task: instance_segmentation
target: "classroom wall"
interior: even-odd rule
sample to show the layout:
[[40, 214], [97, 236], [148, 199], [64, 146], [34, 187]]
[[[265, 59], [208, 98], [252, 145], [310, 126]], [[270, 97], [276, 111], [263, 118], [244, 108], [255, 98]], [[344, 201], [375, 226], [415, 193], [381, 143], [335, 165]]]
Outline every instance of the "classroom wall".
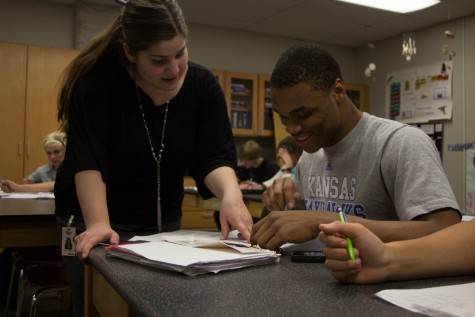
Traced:
[[[447, 44], [451, 50], [455, 50], [453, 77], [453, 109], [452, 120], [443, 122], [444, 127], [443, 150], [442, 155], [443, 165], [460, 207], [465, 211], [466, 201], [466, 151], [448, 151], [448, 145], [471, 143], [475, 141], [475, 125], [473, 124], [475, 116], [475, 39], [473, 35], [475, 31], [475, 15], [467, 17], [438, 25], [425, 29], [415, 31], [416, 39], [417, 54], [408, 63], [402, 55], [402, 34], [395, 37], [374, 43], [376, 47], [372, 50], [365, 46], [355, 49], [356, 67], [356, 81], [368, 84], [370, 88], [371, 112], [377, 116], [388, 117], [388, 110], [385, 105], [386, 81], [386, 76], [388, 72], [445, 61], [447, 57], [442, 53], [442, 45]], [[375, 62], [377, 67], [373, 78], [364, 77], [364, 70], [370, 62]], [[455, 35], [454, 39], [446, 38], [443, 32], [448, 29]]]
[[[465, 152], [447, 152], [447, 144], [469, 143], [475, 141], [475, 126], [471, 124], [475, 115], [475, 89], [472, 88], [475, 81], [475, 37], [468, 35], [475, 33], [475, 15], [421, 30], [415, 30], [417, 51], [411, 62], [407, 62], [401, 54], [402, 34], [376, 43], [376, 48], [372, 50], [365, 46], [353, 49], [323, 44], [340, 62], [345, 82], [366, 83], [370, 88], [370, 112], [378, 116], [387, 117], [387, 110], [385, 106], [385, 82], [387, 72], [443, 61], [447, 58], [442, 53], [442, 45], [446, 43], [456, 54], [454, 61], [453, 84], [453, 95], [454, 107], [452, 120], [444, 122], [444, 149], [442, 154], [444, 167], [461, 208], [465, 209]], [[0, 41], [72, 48], [81, 48], [95, 34], [110, 22], [117, 11], [117, 7], [92, 4], [72, 5], [64, 5], [42, 0], [0, 0]], [[282, 52], [291, 45], [300, 40], [189, 23], [190, 34], [189, 47], [190, 59], [212, 68], [270, 74], [275, 63]], [[370, 61], [376, 63], [377, 69], [373, 78], [366, 78], [363, 73]], [[455, 35], [455, 39], [448, 39], [442, 34], [448, 27]], [[272, 142], [264, 140], [265, 147], [272, 147]]]

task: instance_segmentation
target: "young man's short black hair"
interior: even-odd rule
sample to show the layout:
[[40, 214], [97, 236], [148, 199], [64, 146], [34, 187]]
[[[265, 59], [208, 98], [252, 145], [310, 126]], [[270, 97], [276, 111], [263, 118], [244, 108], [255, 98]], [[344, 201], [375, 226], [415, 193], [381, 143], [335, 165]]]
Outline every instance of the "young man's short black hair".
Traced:
[[277, 88], [292, 87], [298, 84], [303, 83], [307, 84], [313, 89], [328, 92], [338, 78], [342, 79], [341, 71], [338, 63], [329, 52], [316, 44], [308, 42], [302, 42], [294, 45], [281, 55], [275, 66], [271, 76], [270, 84], [272, 88]]

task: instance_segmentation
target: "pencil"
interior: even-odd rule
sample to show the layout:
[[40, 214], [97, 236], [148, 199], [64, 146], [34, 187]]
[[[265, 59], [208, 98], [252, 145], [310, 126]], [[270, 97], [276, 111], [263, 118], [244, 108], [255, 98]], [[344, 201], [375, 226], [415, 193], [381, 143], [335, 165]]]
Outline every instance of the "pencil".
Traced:
[[[347, 242], [347, 248], [349, 256], [353, 263], [354, 261], [355, 263], [355, 257], [354, 250], [353, 246], [352, 241], [349, 237], [345, 237], [345, 239]], [[339, 218], [342, 223], [346, 223], [348, 222], [346, 217], [344, 213], [342, 212], [341, 208], [338, 208]]]

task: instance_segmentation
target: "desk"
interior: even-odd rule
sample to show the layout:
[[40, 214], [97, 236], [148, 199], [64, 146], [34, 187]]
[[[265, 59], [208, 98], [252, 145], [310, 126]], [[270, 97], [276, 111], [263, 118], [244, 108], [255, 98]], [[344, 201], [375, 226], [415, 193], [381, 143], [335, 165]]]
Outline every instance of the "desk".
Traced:
[[89, 254], [89, 263], [86, 267], [86, 316], [142, 317], [157, 316], [327, 316], [421, 316], [378, 299], [372, 295], [381, 290], [391, 288], [416, 288], [440, 286], [475, 281], [475, 276], [452, 278], [431, 279], [370, 285], [342, 285], [335, 281], [323, 264], [309, 263], [292, 263], [289, 256], [283, 256], [280, 263], [261, 267], [248, 268], [194, 277], [188, 277], [179, 273], [150, 268], [115, 258], [108, 258], [103, 247], [97, 247]]
[[54, 213], [55, 207], [55, 201], [52, 199], [10, 199], [0, 198], [0, 248], [15, 247], [53, 246], [59, 245], [59, 241]]
[[[214, 218], [214, 212], [220, 210], [220, 200], [216, 198], [204, 199], [199, 195], [197, 189], [188, 187], [185, 191], [182, 207], [183, 214], [182, 219], [182, 229], [205, 230], [217, 230], [216, 224]], [[262, 206], [261, 195], [253, 194], [243, 194], [243, 200], [252, 217], [256, 218], [260, 218], [263, 205]]]

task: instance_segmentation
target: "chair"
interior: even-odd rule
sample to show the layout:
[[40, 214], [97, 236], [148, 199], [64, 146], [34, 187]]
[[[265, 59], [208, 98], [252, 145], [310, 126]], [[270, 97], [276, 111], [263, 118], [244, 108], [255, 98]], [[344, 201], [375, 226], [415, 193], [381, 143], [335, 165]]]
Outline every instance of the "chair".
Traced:
[[18, 295], [17, 302], [16, 317], [20, 317], [23, 303], [25, 288], [28, 284], [36, 290], [33, 295], [31, 300], [29, 316], [31, 317], [35, 317], [39, 300], [44, 295], [48, 293], [53, 293], [55, 292], [61, 294], [69, 288], [68, 280], [66, 270], [63, 263], [58, 263], [56, 264], [42, 264], [32, 265], [26, 268], [21, 272], [19, 280]]
[[57, 247], [45, 247], [23, 248], [18, 248], [9, 250], [13, 259], [11, 270], [6, 302], [5, 309], [5, 316], [7, 317], [12, 298], [14, 291], [14, 287], [24, 274], [24, 270], [33, 265], [54, 265], [62, 264], [62, 258], [60, 248], [56, 246]]

